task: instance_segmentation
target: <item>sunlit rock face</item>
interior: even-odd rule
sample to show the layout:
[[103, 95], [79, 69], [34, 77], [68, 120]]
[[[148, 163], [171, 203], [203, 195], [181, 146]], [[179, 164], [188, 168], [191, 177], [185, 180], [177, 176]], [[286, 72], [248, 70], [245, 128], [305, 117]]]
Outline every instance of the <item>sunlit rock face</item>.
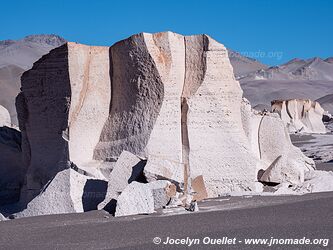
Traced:
[[[203, 183], [200, 188], [207, 191], [207, 197], [215, 197], [224, 193], [234, 191], [253, 191], [256, 187], [258, 169], [267, 169], [279, 155], [263, 158], [258, 139], [261, 116], [254, 114], [249, 106], [242, 101], [242, 91], [238, 82], [234, 79], [232, 67], [225, 47], [206, 35], [184, 36], [170, 32], [151, 34], [143, 33], [132, 36], [109, 47], [99, 47], [70, 43], [53, 50], [35, 63], [32, 69], [22, 75], [22, 92], [18, 95], [16, 103], [20, 128], [22, 132], [22, 152], [24, 163], [28, 168], [26, 183], [26, 191], [36, 193], [59, 172], [74, 165], [78, 167], [91, 166], [102, 163], [111, 163], [117, 160], [123, 151], [128, 151], [146, 162], [144, 173], [148, 183], [160, 179], [169, 180], [180, 188], [191, 189], [191, 180], [199, 176]], [[302, 170], [304, 163], [302, 159], [296, 162]], [[260, 137], [270, 137], [269, 133], [262, 133]]]
[[10, 126], [11, 124], [11, 120], [10, 115], [7, 109], [4, 107], [0, 105], [0, 127], [5, 126]]
[[272, 101], [272, 111], [279, 113], [280, 117], [285, 123], [287, 128], [290, 133], [295, 133], [299, 132], [304, 133], [326, 133], [326, 129], [322, 121], [324, 110], [318, 102], [307, 99], [306, 100], [300, 99], [293, 99], [289, 100], [276, 100]]

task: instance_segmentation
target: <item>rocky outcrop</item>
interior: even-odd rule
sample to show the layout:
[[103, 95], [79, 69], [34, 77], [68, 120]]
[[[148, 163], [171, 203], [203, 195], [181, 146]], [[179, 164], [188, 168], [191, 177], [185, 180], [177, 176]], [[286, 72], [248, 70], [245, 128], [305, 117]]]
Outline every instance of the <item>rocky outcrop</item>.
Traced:
[[[27, 160], [28, 169], [27, 190], [36, 192], [60, 171], [68, 167], [68, 162], [74, 162], [78, 167], [90, 161], [111, 161], [118, 158], [123, 150], [154, 160], [153, 166], [147, 161], [147, 173], [151, 169], [159, 175], [158, 169], [166, 167], [166, 172], [181, 172], [178, 179], [169, 178], [178, 183], [202, 175], [210, 198], [222, 192], [235, 189], [246, 190], [252, 189], [256, 174], [254, 167], [256, 160], [250, 149], [240, 121], [240, 109], [242, 93], [240, 86], [234, 78], [225, 47], [206, 35], [184, 37], [170, 32], [154, 34], [139, 34], [117, 43], [110, 48], [104, 47], [94, 47], [70, 43], [55, 49], [35, 63], [32, 69], [24, 73], [22, 79], [22, 91], [17, 99], [20, 126], [24, 140], [31, 152]], [[204, 169], [201, 162], [205, 162]], [[202, 138], [206, 138], [203, 144]]]
[[[24, 165], [28, 167], [25, 190], [28, 202], [59, 174], [69, 168], [86, 170], [91, 166], [103, 164], [114, 166], [113, 172], [108, 177], [109, 181], [107, 197], [99, 207], [103, 207], [111, 202], [115, 206], [115, 200], [127, 200], [131, 195], [129, 191], [135, 185], [142, 187], [145, 191], [138, 191], [138, 198], [151, 192], [150, 183], [160, 183], [159, 180], [169, 181], [175, 185], [178, 190], [195, 199], [218, 196], [231, 191], [252, 191], [257, 189], [257, 172], [261, 169], [267, 170], [280, 155], [288, 158], [303, 171], [308, 170], [306, 159], [296, 153], [284, 133], [283, 124], [278, 117], [269, 117], [252, 111], [250, 105], [242, 100], [242, 92], [239, 83], [235, 80], [225, 47], [206, 35], [184, 36], [170, 32], [153, 34], [142, 33], [121, 41], [110, 47], [97, 47], [68, 43], [50, 52], [35, 63], [32, 69], [22, 75], [22, 91], [18, 96], [16, 102], [20, 128], [22, 132], [22, 146]], [[133, 184], [133, 170], [142, 160], [146, 161], [144, 172], [148, 184]], [[291, 152], [275, 150], [270, 141], [280, 144], [277, 148], [287, 148]], [[277, 135], [286, 137], [282, 142], [273, 137]], [[149, 206], [141, 211], [151, 211], [151, 204]], [[269, 133], [270, 128], [279, 132]]]
[[176, 195], [176, 191], [175, 186], [168, 181], [160, 180], [145, 184], [134, 182], [127, 186], [117, 200], [117, 205], [116, 209], [115, 216], [122, 216], [140, 214], [147, 214], [154, 213], [155, 209], [161, 208], [165, 206], [169, 203], [170, 199]]
[[27, 176], [27, 184], [28, 200], [39, 192], [41, 188], [59, 172], [67, 168], [73, 161], [78, 167], [82, 163], [93, 159], [93, 152], [98, 141], [105, 122], [108, 118], [111, 92], [109, 72], [109, 49], [105, 47], [93, 47], [71, 43], [68, 43], [52, 51], [35, 63], [32, 69], [24, 73], [22, 77], [22, 91], [18, 96], [16, 101], [19, 123], [24, 143], [23, 151], [25, 155], [25, 164], [29, 166]]
[[250, 142], [252, 150], [260, 160], [257, 166], [257, 172], [260, 173], [264, 170], [263, 174], [258, 176], [258, 180], [262, 182], [273, 183], [278, 183], [287, 182], [297, 184], [304, 182], [304, 176], [308, 173], [314, 170], [314, 161], [303, 154], [300, 149], [294, 146], [291, 142], [290, 137], [282, 121], [277, 114], [265, 112], [264, 113], [252, 111], [249, 102], [244, 98], [242, 109], [242, 119], [245, 130]]
[[291, 100], [276, 100], [272, 101], [272, 111], [277, 112], [285, 123], [289, 132], [292, 133], [304, 132], [307, 133], [326, 133], [326, 129], [322, 121], [322, 119], [324, 112], [319, 103], [314, 101], [309, 100], [297, 99], [293, 99]]

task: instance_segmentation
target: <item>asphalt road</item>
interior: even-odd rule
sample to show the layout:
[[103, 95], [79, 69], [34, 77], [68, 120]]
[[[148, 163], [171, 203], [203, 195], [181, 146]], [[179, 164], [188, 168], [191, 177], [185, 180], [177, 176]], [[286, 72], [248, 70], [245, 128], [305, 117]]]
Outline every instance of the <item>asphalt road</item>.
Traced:
[[[102, 211], [97, 211], [81, 214], [71, 214], [33, 217], [0, 222], [0, 249], [109, 249], [113, 248], [134, 249], [173, 249], [177, 247], [196, 249], [210, 249], [214, 248], [227, 249], [333, 249], [333, 242], [329, 242], [328, 246], [316, 245], [274, 245], [270, 248], [266, 245], [244, 245], [245, 238], [266, 238], [299, 239], [306, 237], [310, 239], [325, 238], [332, 240], [333, 228], [333, 192], [328, 193], [312, 194], [301, 196], [267, 197], [233, 197], [207, 201], [200, 204], [201, 210], [197, 213], [176, 214], [172, 213], [167, 214], [144, 215], [118, 218], [114, 218]], [[164, 245], [167, 237], [177, 239], [199, 239], [200, 243], [191, 246], [183, 245]], [[235, 245], [204, 245], [202, 240], [219, 239], [226, 241], [226, 237], [231, 241], [236, 238]], [[158, 245], [153, 243], [154, 237], [160, 237], [162, 242]]]

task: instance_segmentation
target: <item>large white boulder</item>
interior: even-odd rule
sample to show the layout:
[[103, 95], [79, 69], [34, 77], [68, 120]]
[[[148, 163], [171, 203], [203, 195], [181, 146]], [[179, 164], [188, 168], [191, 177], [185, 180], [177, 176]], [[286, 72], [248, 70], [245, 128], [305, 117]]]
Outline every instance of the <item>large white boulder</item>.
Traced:
[[148, 214], [153, 213], [157, 209], [167, 205], [171, 198], [175, 196], [176, 194], [175, 186], [168, 181], [164, 180], [160, 180], [149, 183], [143, 184], [135, 181], [128, 185], [117, 199], [117, 204], [116, 209], [115, 216], [122, 216], [140, 214]]
[[[143, 173], [143, 169], [146, 161], [143, 161], [136, 156], [131, 153], [127, 151], [123, 151], [119, 157], [114, 168], [113, 169], [108, 179], [108, 183], [107, 192], [104, 200], [98, 206], [99, 210], [105, 208], [112, 200], [116, 200], [117, 198], [128, 185], [133, 181], [138, 181], [143, 178], [144, 178]], [[105, 209], [109, 211], [112, 207], [109, 210], [107, 206]]]
[[309, 193], [326, 192], [332, 192], [333, 190], [333, 172], [331, 171], [320, 171], [316, 170], [310, 172], [306, 174], [304, 183], [298, 183], [300, 184], [293, 185], [287, 182], [281, 184], [277, 186], [277, 191], [274, 192], [275, 195], [286, 195], [284, 194], [293, 195], [301, 195]]
[[289, 133], [303, 132], [308, 133], [326, 133], [326, 129], [323, 123], [322, 118], [324, 113], [324, 109], [320, 105], [318, 102], [309, 100], [297, 99], [293, 99], [289, 100], [276, 100], [272, 101], [272, 111], [279, 113], [280, 117], [285, 123]]
[[97, 209], [97, 204], [104, 198], [106, 190], [106, 184], [99, 180], [93, 179], [78, 173], [72, 169], [61, 170], [51, 181], [44, 186], [39, 195], [27, 204], [27, 208], [14, 216], [19, 217], [36, 216], [40, 215], [55, 214], [82, 212]]
[[300, 149], [292, 145], [289, 135], [284, 126], [282, 120], [272, 115], [267, 114], [267, 115], [262, 116], [258, 132], [259, 149], [260, 159], [268, 168], [264, 168], [265, 172], [261, 177], [259, 181], [266, 182], [272, 182], [277, 183], [288, 182], [296, 184], [304, 182], [304, 177], [306, 173], [314, 170], [314, 164], [313, 160], [305, 156]]
[[295, 187], [294, 186], [294, 190], [300, 193], [308, 193], [325, 192], [329, 192], [333, 191], [333, 172], [331, 171], [320, 171], [316, 170], [308, 174], [306, 177], [307, 178], [304, 183], [300, 184]]

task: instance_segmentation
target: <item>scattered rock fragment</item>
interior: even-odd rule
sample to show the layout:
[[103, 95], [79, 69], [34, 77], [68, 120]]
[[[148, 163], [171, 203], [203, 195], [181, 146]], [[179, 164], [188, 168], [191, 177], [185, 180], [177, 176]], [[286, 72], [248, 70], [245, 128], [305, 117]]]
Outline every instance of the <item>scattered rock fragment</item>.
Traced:
[[104, 201], [98, 205], [98, 209], [102, 209], [104, 208], [110, 212], [110, 206], [107, 205], [113, 200], [117, 198], [130, 183], [134, 181], [141, 182], [146, 182], [145, 178], [143, 174], [143, 169], [145, 165], [145, 161], [142, 160], [133, 154], [127, 151], [123, 151], [119, 157], [109, 177], [107, 192]]
[[116, 209], [115, 216], [120, 216], [140, 214], [145, 214], [154, 213], [155, 209], [161, 208], [167, 205], [170, 201], [171, 197], [176, 195], [175, 190], [174, 184], [168, 181], [160, 180], [145, 184], [137, 182], [133, 182], [126, 187], [117, 200], [117, 205]]

